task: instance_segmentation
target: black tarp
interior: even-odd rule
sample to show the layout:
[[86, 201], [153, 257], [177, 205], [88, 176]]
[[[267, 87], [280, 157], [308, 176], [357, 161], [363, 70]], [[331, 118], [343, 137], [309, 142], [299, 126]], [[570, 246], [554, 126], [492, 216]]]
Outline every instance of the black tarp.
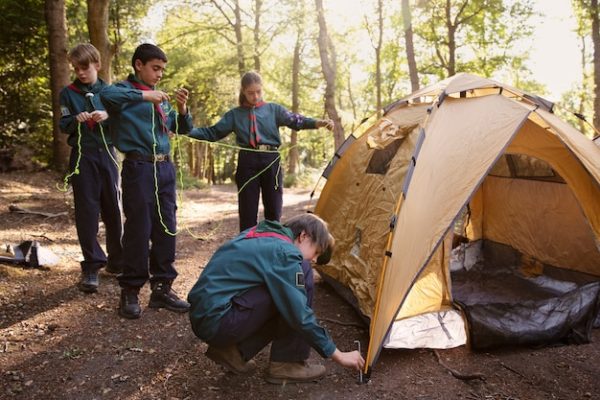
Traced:
[[472, 349], [484, 349], [508, 345], [545, 345], [555, 343], [589, 343], [591, 330], [595, 323], [600, 322], [600, 277], [593, 276], [544, 264], [541, 274], [524, 274], [521, 268], [521, 255], [515, 250], [507, 246], [485, 240], [481, 245], [481, 259], [471, 268], [452, 271], [452, 290], [454, 301], [462, 310], [468, 322], [469, 342]]

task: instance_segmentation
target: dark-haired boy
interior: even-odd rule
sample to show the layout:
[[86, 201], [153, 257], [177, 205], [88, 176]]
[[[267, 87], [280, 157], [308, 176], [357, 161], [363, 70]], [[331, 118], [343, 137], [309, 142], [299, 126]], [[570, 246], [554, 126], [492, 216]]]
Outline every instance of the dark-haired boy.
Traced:
[[141, 313], [138, 297], [139, 289], [149, 280], [152, 290], [149, 307], [166, 309], [177, 312], [186, 312], [190, 305], [178, 297], [172, 289], [172, 284], [177, 275], [174, 267], [176, 220], [175, 170], [170, 157], [169, 131], [187, 133], [193, 127], [186, 106], [188, 93], [184, 88], [176, 92], [177, 112], [170, 107], [167, 93], [154, 89], [161, 79], [167, 63], [167, 57], [159, 47], [146, 43], [137, 47], [132, 58], [133, 73], [125, 80], [102, 90], [101, 98], [110, 116], [109, 122], [115, 145], [125, 156], [122, 173], [123, 206], [126, 219], [124, 229], [123, 244], [124, 254], [123, 273], [118, 276], [121, 291], [119, 313], [123, 317], [132, 319], [140, 317]]
[[[98, 76], [100, 65], [100, 54], [92, 44], [79, 44], [68, 52], [68, 57], [77, 78], [60, 92], [61, 115], [60, 124], [61, 131], [69, 135], [68, 144], [72, 147], [70, 159], [70, 170], [74, 172], [71, 178], [74, 198], [76, 229], [83, 257], [81, 264], [82, 275], [78, 285], [81, 291], [89, 293], [97, 292], [99, 282], [98, 272], [104, 265], [109, 272], [118, 273], [121, 269], [121, 242], [122, 228], [118, 171], [116, 153], [109, 136], [106, 122], [108, 115], [99, 99], [98, 94], [106, 85]], [[105, 224], [107, 256], [97, 241], [99, 214]]]
[[254, 365], [252, 359], [261, 349], [271, 342], [270, 363], [265, 380], [272, 383], [317, 381], [326, 374], [325, 366], [306, 363], [312, 346], [320, 355], [348, 368], [360, 369], [364, 367], [364, 360], [358, 351], [344, 352], [338, 350], [326, 330], [319, 325], [311, 307], [312, 280], [310, 265], [302, 260], [315, 261], [320, 253], [326, 253], [333, 243], [325, 222], [313, 214], [307, 213], [291, 218], [284, 225], [277, 221], [264, 221], [245, 231], [219, 248], [208, 263], [187, 297], [191, 304], [190, 319], [194, 333], [209, 344], [206, 356], [233, 372], [241, 375], [252, 371]]

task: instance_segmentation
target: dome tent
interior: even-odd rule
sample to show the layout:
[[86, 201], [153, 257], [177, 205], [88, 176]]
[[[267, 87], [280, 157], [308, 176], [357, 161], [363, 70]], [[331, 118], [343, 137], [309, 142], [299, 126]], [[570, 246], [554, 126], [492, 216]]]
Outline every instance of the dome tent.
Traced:
[[[558, 340], [584, 341], [599, 308], [600, 274], [600, 147], [552, 113], [553, 103], [495, 81], [461, 73], [410, 95], [387, 107], [383, 116], [360, 137], [349, 136], [323, 174], [328, 179], [314, 211], [328, 222], [337, 246], [329, 265], [319, 268], [325, 279], [352, 301], [371, 324], [365, 371], [368, 375], [382, 347], [453, 347], [469, 341], [472, 346], [481, 348], [510, 343], [545, 343]], [[474, 300], [457, 295], [459, 291], [486, 295]], [[464, 238], [458, 247], [451, 244], [456, 231]], [[473, 281], [484, 272], [489, 272], [476, 288]]]

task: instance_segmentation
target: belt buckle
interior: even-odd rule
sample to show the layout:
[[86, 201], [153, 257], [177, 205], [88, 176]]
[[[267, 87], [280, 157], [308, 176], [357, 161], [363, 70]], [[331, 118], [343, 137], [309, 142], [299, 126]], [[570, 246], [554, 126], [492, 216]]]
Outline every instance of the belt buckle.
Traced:
[[156, 154], [154, 157], [155, 161], [157, 162], [161, 162], [166, 161], [167, 157], [167, 155], [163, 154]]

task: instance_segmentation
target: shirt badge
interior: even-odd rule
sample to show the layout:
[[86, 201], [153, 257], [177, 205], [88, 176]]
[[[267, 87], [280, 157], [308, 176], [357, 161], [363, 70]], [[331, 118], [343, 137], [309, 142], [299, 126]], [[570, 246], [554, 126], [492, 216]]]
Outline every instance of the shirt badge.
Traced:
[[303, 272], [297, 272], [296, 275], [296, 286], [301, 287], [305, 287], [305, 281]]

